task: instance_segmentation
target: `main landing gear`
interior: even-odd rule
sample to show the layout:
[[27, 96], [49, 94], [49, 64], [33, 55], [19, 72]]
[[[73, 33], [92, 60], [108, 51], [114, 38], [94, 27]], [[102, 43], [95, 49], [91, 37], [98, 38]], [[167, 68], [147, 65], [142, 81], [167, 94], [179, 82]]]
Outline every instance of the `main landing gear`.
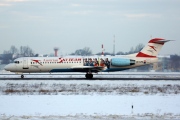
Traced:
[[24, 77], [24, 75], [21, 75], [22, 80]]
[[86, 79], [92, 79], [93, 78], [93, 74], [92, 73], [88, 73], [85, 75]]

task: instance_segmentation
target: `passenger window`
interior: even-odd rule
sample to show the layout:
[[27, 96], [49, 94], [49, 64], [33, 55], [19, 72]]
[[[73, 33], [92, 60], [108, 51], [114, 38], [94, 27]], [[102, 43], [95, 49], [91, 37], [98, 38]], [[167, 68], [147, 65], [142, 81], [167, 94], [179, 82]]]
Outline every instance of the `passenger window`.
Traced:
[[14, 63], [19, 64], [19, 61], [14, 61]]

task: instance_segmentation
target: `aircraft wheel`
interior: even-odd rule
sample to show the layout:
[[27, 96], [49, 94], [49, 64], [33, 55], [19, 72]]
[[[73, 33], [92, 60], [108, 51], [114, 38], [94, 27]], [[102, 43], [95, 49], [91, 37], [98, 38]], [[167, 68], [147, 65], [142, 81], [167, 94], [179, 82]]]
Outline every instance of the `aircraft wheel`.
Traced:
[[93, 77], [93, 74], [88, 74], [90, 75], [90, 79], [94, 78]]
[[93, 78], [93, 74], [87, 74], [84, 76], [88, 79], [92, 79]]
[[21, 75], [22, 80], [24, 77], [24, 75]]

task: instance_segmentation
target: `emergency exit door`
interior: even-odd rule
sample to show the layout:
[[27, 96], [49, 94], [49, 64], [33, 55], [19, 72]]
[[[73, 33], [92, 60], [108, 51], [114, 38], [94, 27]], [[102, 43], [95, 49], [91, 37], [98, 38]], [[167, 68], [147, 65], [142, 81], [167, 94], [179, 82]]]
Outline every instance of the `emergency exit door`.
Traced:
[[28, 59], [27, 58], [23, 58], [23, 69], [29, 69], [28, 64]]

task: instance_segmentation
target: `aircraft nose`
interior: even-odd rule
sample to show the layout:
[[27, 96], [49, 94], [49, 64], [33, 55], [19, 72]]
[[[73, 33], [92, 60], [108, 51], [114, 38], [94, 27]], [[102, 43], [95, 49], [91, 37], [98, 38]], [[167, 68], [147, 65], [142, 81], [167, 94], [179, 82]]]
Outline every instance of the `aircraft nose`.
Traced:
[[9, 63], [8, 66], [7, 64], [4, 68], [6, 71], [10, 71], [12, 67]]

